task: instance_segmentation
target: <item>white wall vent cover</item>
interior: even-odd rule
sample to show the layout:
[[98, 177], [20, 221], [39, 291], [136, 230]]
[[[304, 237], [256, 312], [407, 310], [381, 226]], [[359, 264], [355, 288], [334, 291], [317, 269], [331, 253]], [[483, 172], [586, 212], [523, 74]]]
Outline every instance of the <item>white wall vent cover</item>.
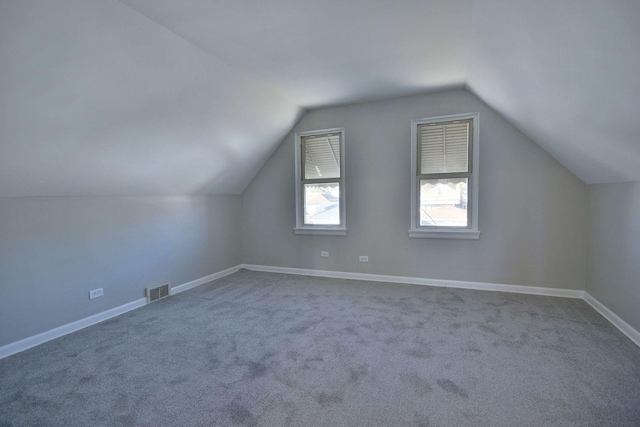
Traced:
[[166, 297], [170, 295], [170, 282], [167, 282], [156, 287], [150, 288], [145, 288], [145, 295], [147, 299], [147, 302], [152, 302]]

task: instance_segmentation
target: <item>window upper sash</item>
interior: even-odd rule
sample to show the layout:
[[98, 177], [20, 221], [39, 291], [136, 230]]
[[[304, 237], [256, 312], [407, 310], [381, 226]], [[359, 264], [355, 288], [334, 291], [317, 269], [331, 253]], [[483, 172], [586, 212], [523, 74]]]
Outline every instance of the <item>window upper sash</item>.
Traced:
[[455, 120], [436, 123], [426, 123], [417, 125], [418, 157], [417, 171], [419, 176], [443, 176], [451, 174], [455, 176], [472, 173], [473, 119]]
[[301, 179], [305, 182], [313, 180], [321, 180], [326, 181], [334, 179], [338, 181], [341, 177], [341, 133], [327, 133], [323, 134], [304, 136], [301, 139], [301, 161], [302, 165], [301, 172]]

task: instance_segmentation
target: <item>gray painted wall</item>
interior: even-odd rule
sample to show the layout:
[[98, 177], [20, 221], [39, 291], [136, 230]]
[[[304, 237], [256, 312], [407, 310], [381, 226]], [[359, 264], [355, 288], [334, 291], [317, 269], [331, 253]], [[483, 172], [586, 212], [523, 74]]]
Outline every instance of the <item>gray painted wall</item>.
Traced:
[[[532, 141], [467, 90], [445, 92], [321, 109], [308, 112], [295, 127], [243, 193], [243, 262], [253, 264], [419, 277], [575, 289], [585, 289], [585, 222], [586, 185]], [[456, 240], [412, 239], [408, 238], [410, 193], [410, 121], [414, 119], [480, 111], [480, 196], [479, 223], [482, 234], [479, 241]], [[321, 236], [295, 235], [294, 152], [294, 132], [344, 126], [346, 148], [347, 236]], [[368, 255], [370, 263], [359, 263], [358, 255]], [[330, 258], [320, 258], [320, 250], [330, 251]]]
[[640, 222], [638, 218], [640, 211], [640, 182], [594, 185], [588, 187], [587, 221], [588, 229], [587, 256], [587, 291], [594, 297], [637, 330], [640, 330], [640, 259]]
[[[241, 202], [240, 196], [156, 196], [150, 197], [50, 197], [0, 198], [0, 346], [28, 337], [141, 298], [145, 287], [169, 281], [175, 286], [242, 263], [238, 231]], [[88, 290], [104, 287], [105, 296], [88, 301]]]

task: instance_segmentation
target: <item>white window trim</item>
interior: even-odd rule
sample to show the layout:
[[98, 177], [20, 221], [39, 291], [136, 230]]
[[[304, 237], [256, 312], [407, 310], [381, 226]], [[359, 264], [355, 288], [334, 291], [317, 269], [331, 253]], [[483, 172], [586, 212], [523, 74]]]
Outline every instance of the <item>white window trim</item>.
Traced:
[[[479, 239], [480, 233], [478, 226], [478, 207], [479, 185], [478, 175], [479, 167], [479, 112], [412, 120], [411, 125], [411, 198], [409, 237], [414, 238], [462, 239]], [[473, 119], [472, 164], [470, 203], [471, 211], [471, 223], [469, 228], [454, 228], [418, 226], [418, 176], [417, 172], [418, 156], [418, 146], [417, 131], [419, 125], [447, 121]]]
[[[346, 220], [346, 196], [345, 161], [346, 156], [345, 151], [345, 128], [332, 128], [330, 129], [325, 129], [301, 132], [296, 133], [294, 138], [295, 150], [295, 182], [296, 204], [296, 226], [294, 229], [295, 234], [306, 235], [347, 235]], [[314, 225], [304, 224], [303, 189], [301, 174], [301, 141], [301, 137], [325, 133], [340, 133], [340, 193], [340, 225]]]

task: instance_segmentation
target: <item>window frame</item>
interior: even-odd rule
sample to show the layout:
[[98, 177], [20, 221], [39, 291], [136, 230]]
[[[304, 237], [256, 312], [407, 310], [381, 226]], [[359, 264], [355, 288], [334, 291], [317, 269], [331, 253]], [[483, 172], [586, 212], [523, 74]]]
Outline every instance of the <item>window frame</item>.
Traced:
[[[346, 225], [346, 192], [345, 165], [346, 161], [345, 148], [345, 128], [331, 128], [308, 131], [298, 132], [294, 135], [295, 157], [295, 187], [296, 209], [296, 225], [293, 231], [297, 234], [324, 235], [346, 235], [347, 230]], [[303, 158], [302, 142], [303, 137], [328, 133], [340, 133], [340, 178], [335, 178], [303, 180]], [[304, 224], [304, 183], [338, 183], [340, 195], [339, 200], [340, 220], [340, 224], [336, 225]]]
[[[460, 114], [411, 120], [411, 200], [409, 237], [416, 238], [463, 239], [479, 239], [480, 233], [478, 226], [479, 174], [479, 113]], [[421, 175], [419, 171], [420, 155], [418, 132], [419, 126], [432, 123], [447, 122], [457, 120], [472, 120], [472, 134], [469, 142], [470, 146], [468, 162], [470, 171], [459, 173], [438, 173]], [[425, 226], [419, 225], [420, 193], [420, 179], [429, 179], [464, 178], [468, 178], [467, 193], [467, 211], [468, 219], [466, 227]]]

